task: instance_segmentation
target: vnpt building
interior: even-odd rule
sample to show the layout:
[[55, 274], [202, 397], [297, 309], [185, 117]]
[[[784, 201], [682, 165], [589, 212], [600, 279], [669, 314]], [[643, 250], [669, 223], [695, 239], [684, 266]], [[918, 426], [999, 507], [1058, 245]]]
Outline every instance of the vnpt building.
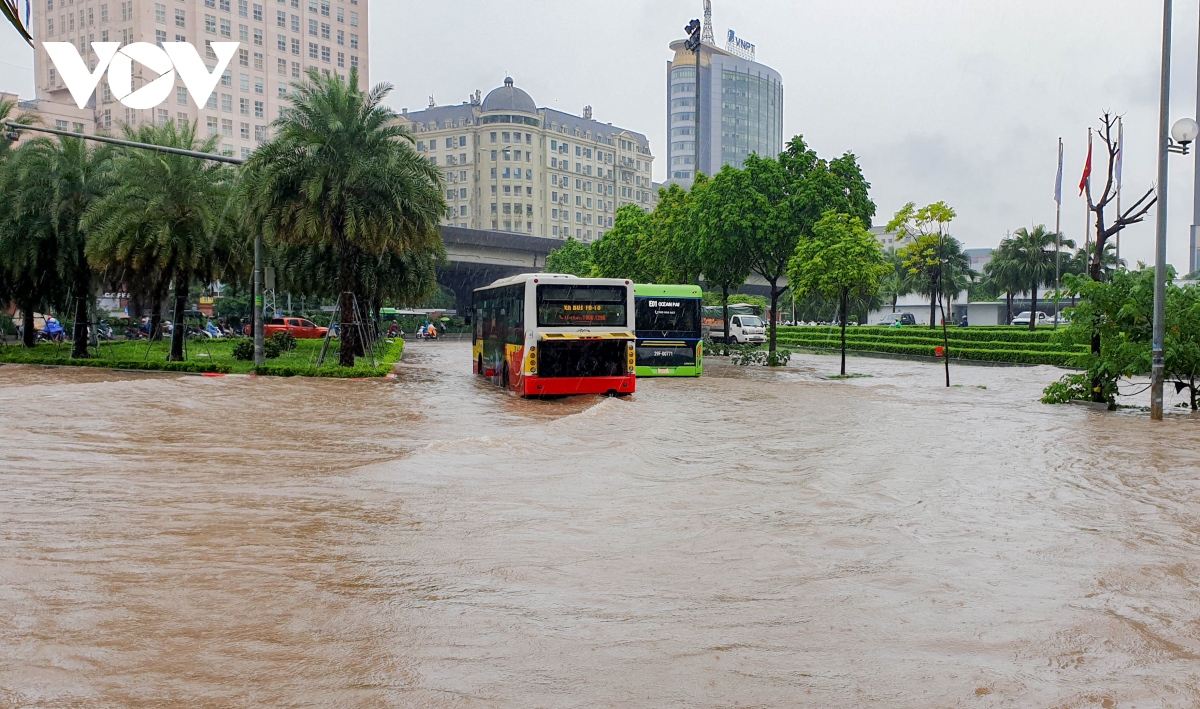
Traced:
[[753, 46], [739, 39], [730, 30], [727, 48], [721, 49], [708, 42], [702, 43], [699, 53], [699, 94], [697, 98], [697, 54], [687, 50], [683, 39], [670, 43], [675, 58], [667, 63], [668, 93], [667, 122], [669, 133], [668, 180], [689, 187], [698, 171], [712, 176], [725, 164], [740, 167], [751, 153], [775, 158], [783, 149], [783, 121], [784, 89], [781, 74], [753, 60]]

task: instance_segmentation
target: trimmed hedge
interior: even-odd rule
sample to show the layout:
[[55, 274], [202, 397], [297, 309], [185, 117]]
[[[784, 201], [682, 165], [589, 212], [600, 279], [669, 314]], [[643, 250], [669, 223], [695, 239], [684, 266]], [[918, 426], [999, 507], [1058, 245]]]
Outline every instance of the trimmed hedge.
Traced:
[[[1003, 342], [1014, 343], [1037, 342], [1050, 342], [1055, 334], [1053, 330], [1043, 328], [1031, 333], [1027, 328], [1004, 326], [997, 327], [949, 327], [950, 339], [978, 342]], [[942, 328], [931, 330], [926, 327], [912, 326], [901, 328], [892, 328], [877, 326], [858, 326], [846, 329], [848, 337], [855, 334], [869, 334], [873, 337], [890, 338], [894, 337], [903, 338], [935, 339], [942, 340]], [[840, 328], [827, 326], [802, 326], [798, 327], [779, 327], [777, 331], [780, 336], [811, 333], [840, 333]]]
[[[950, 350], [951, 359], [1008, 363], [1061, 366], [1065, 367], [1076, 366], [1083, 353], [1077, 353], [1061, 351], [1033, 351], [1000, 347], [994, 348], [956, 348], [952, 346]], [[878, 344], [867, 346], [853, 346], [848, 342], [847, 349], [857, 352], [872, 352], [913, 356], [931, 357], [935, 356], [934, 348], [928, 345], [890, 344]], [[794, 346], [825, 352], [840, 352], [840, 342], [798, 344]]]
[[100, 358], [82, 359], [72, 359], [66, 356], [49, 358], [23, 354], [4, 353], [0, 358], [0, 363], [42, 366], [82, 367], [121, 370], [179, 372], [180, 373], [210, 373], [229, 374], [233, 371], [231, 366], [207, 362], [168, 362], [124, 361]]
[[[987, 348], [992, 349], [1016, 349], [1034, 352], [1060, 352], [1074, 349], [1083, 352], [1086, 347], [1064, 345], [1052, 342], [1033, 342], [1029, 343], [1007, 342], [984, 342], [954, 339], [949, 339], [950, 350]], [[861, 333], [847, 336], [847, 346], [859, 349], [868, 349], [876, 345], [911, 345], [929, 348], [943, 346], [944, 342], [941, 338], [936, 339], [910, 338], [888, 338], [868, 336]], [[804, 346], [810, 344], [823, 347], [831, 344], [836, 347], [840, 347], [840, 337], [833, 335], [827, 336], [806, 335], [780, 337], [778, 341], [785, 344]]]

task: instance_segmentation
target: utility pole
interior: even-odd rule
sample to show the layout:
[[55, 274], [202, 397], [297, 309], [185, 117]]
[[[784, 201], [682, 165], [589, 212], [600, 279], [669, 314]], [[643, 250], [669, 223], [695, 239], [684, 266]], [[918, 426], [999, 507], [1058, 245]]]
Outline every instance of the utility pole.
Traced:
[[1166, 268], [1168, 184], [1170, 86], [1173, 0], [1164, 0], [1163, 37], [1161, 71], [1158, 160], [1158, 192], [1157, 199], [1155, 280], [1154, 297], [1151, 390], [1151, 419], [1162, 420], [1164, 415]]
[[[1200, 152], [1198, 150], [1196, 160], [1194, 190], [1194, 212], [1189, 243], [1190, 247], [1188, 257], [1189, 273], [1200, 269], [1200, 258], [1196, 258], [1200, 239]], [[1197, 103], [1196, 116], [1200, 119], [1200, 50], [1198, 50]]]

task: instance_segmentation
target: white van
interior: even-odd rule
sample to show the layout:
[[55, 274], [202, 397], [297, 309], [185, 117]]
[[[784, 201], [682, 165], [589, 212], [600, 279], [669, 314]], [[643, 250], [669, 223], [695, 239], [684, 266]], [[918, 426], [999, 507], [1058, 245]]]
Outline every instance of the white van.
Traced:
[[[767, 341], [766, 332], [766, 324], [758, 315], [731, 315], [729, 331], [730, 344], [763, 344]], [[718, 341], [724, 338], [723, 328], [719, 329], [714, 328], [711, 333], [714, 340]]]

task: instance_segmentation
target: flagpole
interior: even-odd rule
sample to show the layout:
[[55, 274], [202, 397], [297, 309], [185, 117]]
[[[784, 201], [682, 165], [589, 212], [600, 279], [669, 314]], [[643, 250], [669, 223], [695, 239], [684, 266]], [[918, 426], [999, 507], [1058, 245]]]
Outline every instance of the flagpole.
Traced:
[[1085, 189], [1086, 194], [1085, 213], [1085, 263], [1086, 271], [1090, 274], [1090, 262], [1091, 258], [1090, 251], [1091, 237], [1090, 230], [1090, 224], [1091, 194], [1090, 190], [1091, 162], [1093, 142], [1093, 130], [1089, 127], [1088, 134], [1088, 161], [1086, 166]]
[[[1118, 116], [1118, 147], [1116, 173], [1116, 218], [1119, 222], [1122, 214], [1121, 209], [1121, 203], [1123, 163], [1124, 157], [1123, 153], [1124, 149], [1123, 134], [1123, 117]], [[1117, 267], [1119, 269], [1121, 248], [1121, 230], [1117, 230], [1115, 241]]]
[[1058, 148], [1059, 158], [1055, 200], [1056, 204], [1056, 238], [1057, 242], [1056, 255], [1056, 289], [1055, 316], [1053, 329], [1057, 331], [1061, 310], [1061, 253], [1062, 245], [1061, 222], [1061, 188], [1063, 168], [1063, 142], [1060, 136]]
[[1092, 268], [1091, 262], [1092, 258], [1092, 129], [1087, 127], [1087, 178], [1085, 182], [1084, 191], [1087, 195], [1086, 209], [1084, 211], [1084, 263], [1087, 267], [1087, 272], [1091, 272]]

